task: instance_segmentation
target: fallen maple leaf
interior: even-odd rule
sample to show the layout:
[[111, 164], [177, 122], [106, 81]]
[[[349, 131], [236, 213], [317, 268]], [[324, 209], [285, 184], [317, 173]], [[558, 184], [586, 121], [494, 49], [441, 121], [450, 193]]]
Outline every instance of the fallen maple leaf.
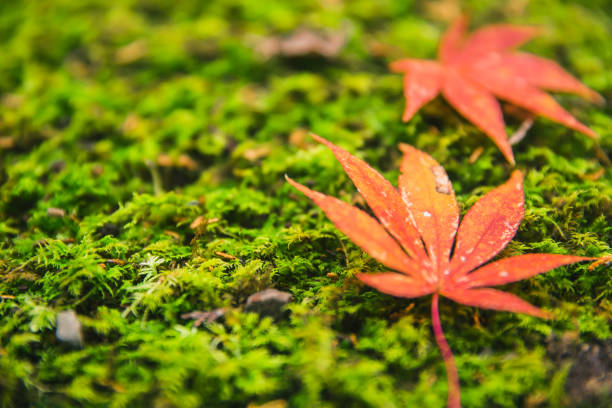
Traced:
[[499, 260], [481, 266], [501, 251], [515, 235], [524, 213], [523, 175], [515, 170], [507, 182], [488, 193], [472, 206], [459, 225], [459, 211], [452, 186], [443, 168], [430, 156], [408, 145], [400, 145], [403, 155], [399, 180], [399, 190], [366, 163], [319, 136], [313, 135], [315, 139], [330, 148], [378, 219], [345, 202], [309, 189], [286, 176], [288, 182], [315, 202], [335, 225], [362, 249], [384, 265], [397, 272], [357, 275], [361, 281], [384, 293], [399, 297], [410, 298], [433, 294], [432, 305], [433, 331], [445, 363], [449, 386], [448, 407], [460, 407], [459, 380], [452, 353], [443, 335], [438, 312], [438, 297], [444, 296], [464, 305], [526, 314], [546, 318], [547, 313], [512, 294], [489, 288], [528, 278], [560, 266], [595, 258], [553, 254], [527, 254]]
[[514, 52], [515, 48], [532, 38], [538, 33], [537, 28], [499, 24], [483, 27], [465, 39], [467, 19], [465, 16], [456, 20], [443, 36], [440, 46], [438, 60], [403, 59], [389, 64], [392, 71], [404, 74], [404, 94], [407, 102], [402, 120], [407, 121], [425, 104], [433, 99], [441, 92], [447, 101], [493, 140], [510, 163], [514, 164], [513, 152], [507, 138], [502, 112], [496, 96], [527, 110], [595, 138], [597, 134], [577, 120], [542, 89], [578, 94], [594, 102], [602, 102], [604, 98], [584, 85], [554, 62], [528, 53]]

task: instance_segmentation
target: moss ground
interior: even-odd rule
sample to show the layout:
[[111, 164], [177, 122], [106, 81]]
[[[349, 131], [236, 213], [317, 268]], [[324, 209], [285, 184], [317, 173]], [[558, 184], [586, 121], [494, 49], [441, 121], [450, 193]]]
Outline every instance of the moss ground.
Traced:
[[[447, 169], [464, 212], [482, 194], [505, 181], [512, 170], [490, 141], [438, 98], [406, 125], [400, 122], [403, 105], [401, 77], [388, 72], [385, 64], [398, 57], [434, 58], [439, 37], [456, 11], [456, 2], [303, 0], [146, 1], [55, 0], [42, 2], [0, 2], [0, 403], [4, 407], [241, 407], [268, 403], [267, 407], [443, 407], [447, 388], [443, 365], [430, 328], [429, 299], [401, 300], [362, 286], [353, 275], [382, 268], [334, 228], [321, 211], [283, 182], [285, 173], [318, 190], [361, 205], [355, 189], [330, 152], [304, 135], [306, 130], [318, 133], [368, 161], [395, 183], [400, 142], [410, 143], [431, 154]], [[441, 301], [442, 322], [458, 361], [464, 407], [611, 406], [605, 384], [612, 382], [609, 359], [592, 355], [611, 347], [612, 289], [610, 266], [588, 270], [586, 265], [574, 265], [511, 286], [507, 289], [556, 314], [551, 322], [514, 314], [478, 310]], [[547, 252], [597, 256], [611, 252], [612, 171], [603, 154], [612, 150], [612, 109], [590, 105], [576, 97], [558, 96], [564, 106], [602, 136], [599, 143], [540, 118], [515, 150], [518, 167], [526, 171], [526, 214], [518, 235], [503, 254]], [[473, 27], [499, 21], [542, 25], [544, 33], [524, 48], [556, 61], [612, 101], [612, 14], [607, 1], [516, 1], [470, 0], [461, 5], [471, 14]], [[264, 37], [286, 35], [300, 27], [343, 32], [349, 40], [338, 56], [262, 57], [254, 50]], [[269, 286], [293, 293], [289, 317], [275, 321], [242, 310], [247, 296]], [[83, 325], [83, 344], [76, 347], [55, 338], [56, 313], [73, 308]], [[181, 314], [227, 307], [225, 320], [196, 327]], [[508, 133], [521, 123], [507, 115]], [[472, 165], [468, 159], [477, 148], [484, 151]]]

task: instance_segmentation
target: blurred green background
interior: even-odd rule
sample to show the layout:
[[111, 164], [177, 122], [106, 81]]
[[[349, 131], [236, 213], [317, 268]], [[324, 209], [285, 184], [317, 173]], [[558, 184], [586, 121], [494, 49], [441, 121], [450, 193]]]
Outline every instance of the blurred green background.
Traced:
[[[409, 1], [373, 0], [84, 1], [0, 1], [0, 404], [4, 407], [406, 407], [443, 407], [447, 399], [444, 366], [430, 329], [429, 299], [405, 300], [384, 295], [361, 285], [353, 275], [383, 269], [337, 231], [315, 206], [284, 183], [284, 173], [315, 189], [361, 206], [365, 204], [330, 152], [307, 137], [312, 130], [361, 157], [396, 183], [400, 142], [412, 144], [432, 155], [447, 169], [464, 213], [483, 193], [507, 180], [511, 170], [491, 141], [438, 97], [405, 125], [400, 121], [404, 103], [401, 76], [389, 73], [387, 63], [403, 57], [435, 58], [437, 45], [447, 25], [463, 11], [471, 15], [471, 28], [498, 22], [539, 25], [544, 32], [522, 48], [554, 60], [608, 99], [612, 99], [612, 17], [610, 1]], [[458, 362], [464, 407], [609, 407], [612, 388], [612, 287], [609, 265], [590, 270], [577, 264], [504, 288], [556, 314], [557, 320], [543, 321], [532, 317], [472, 309], [441, 301], [442, 323]], [[526, 214], [517, 237], [502, 254], [548, 252], [595, 256], [611, 253], [612, 177], [608, 158], [612, 145], [612, 112], [609, 104], [598, 108], [574, 96], [556, 95], [564, 107], [602, 136], [598, 142], [539, 118], [515, 151], [517, 167], [526, 171]], [[270, 286], [293, 294], [289, 315], [275, 321], [243, 310], [247, 296]], [[75, 310], [83, 329], [81, 344], [64, 343], [56, 335], [56, 314], [63, 310]], [[197, 310], [207, 311], [225, 307], [225, 319], [197, 326], [181, 315]], [[520, 126], [520, 119], [506, 114], [508, 134]]]

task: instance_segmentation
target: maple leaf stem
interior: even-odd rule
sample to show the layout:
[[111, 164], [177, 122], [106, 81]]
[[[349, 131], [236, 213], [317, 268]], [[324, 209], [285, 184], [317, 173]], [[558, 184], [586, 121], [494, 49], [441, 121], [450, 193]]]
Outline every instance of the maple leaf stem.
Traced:
[[434, 292], [432, 299], [432, 310], [431, 308], [433, 329], [435, 338], [442, 355], [446, 370], [448, 387], [448, 397], [447, 408], [460, 408], [460, 388], [458, 374], [454, 358], [451, 350], [444, 336], [440, 320], [438, 305], [439, 295]]

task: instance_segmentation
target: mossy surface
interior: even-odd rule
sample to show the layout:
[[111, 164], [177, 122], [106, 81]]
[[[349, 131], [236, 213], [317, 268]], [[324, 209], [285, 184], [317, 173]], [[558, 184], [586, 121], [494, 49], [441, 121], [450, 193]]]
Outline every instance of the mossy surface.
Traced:
[[[406, 300], [384, 295], [360, 284], [354, 274], [384, 269], [335, 229], [319, 209], [284, 182], [285, 173], [319, 191], [363, 206], [353, 185], [329, 151], [308, 137], [306, 131], [316, 132], [369, 162], [395, 184], [402, 141], [428, 152], [445, 167], [453, 183], [463, 213], [486, 191], [504, 182], [512, 171], [491, 141], [438, 98], [428, 105], [408, 124], [400, 123], [403, 107], [402, 78], [387, 71], [387, 62], [400, 57], [434, 58], [440, 37], [456, 10], [456, 2], [302, 0], [146, 1], [41, 1], [0, 3], [0, 405], [46, 407], [240, 407], [270, 403], [269, 407], [443, 407], [447, 398], [444, 368], [430, 328], [429, 298]], [[442, 323], [458, 363], [464, 407], [611, 406], [602, 381], [589, 402], [572, 397], [572, 369], [583, 362], [584, 351], [611, 344], [612, 269], [581, 264], [561, 268], [505, 288], [558, 316], [549, 321], [514, 314], [473, 309], [442, 300]], [[516, 238], [501, 255], [542, 252], [597, 256], [611, 252], [612, 172], [604, 156], [612, 150], [612, 109], [590, 105], [577, 97], [559, 96], [563, 106], [602, 136], [598, 142], [540, 118], [514, 150], [518, 168], [525, 169], [526, 214]], [[472, 16], [472, 27], [497, 22], [541, 25], [545, 30], [524, 48], [554, 60], [612, 101], [612, 14], [607, 1], [469, 1], [461, 4]], [[255, 50], [262, 37], [287, 35], [299, 27], [347, 33], [348, 43], [336, 57], [261, 57]], [[288, 317], [275, 321], [242, 310], [249, 294], [271, 287], [293, 294]], [[61, 342], [55, 336], [56, 313], [74, 308], [83, 326], [84, 343], [80, 347]], [[225, 321], [196, 326], [181, 314], [226, 307]], [[521, 123], [506, 114], [509, 134]], [[483, 152], [473, 164], [469, 156], [479, 148]]]

